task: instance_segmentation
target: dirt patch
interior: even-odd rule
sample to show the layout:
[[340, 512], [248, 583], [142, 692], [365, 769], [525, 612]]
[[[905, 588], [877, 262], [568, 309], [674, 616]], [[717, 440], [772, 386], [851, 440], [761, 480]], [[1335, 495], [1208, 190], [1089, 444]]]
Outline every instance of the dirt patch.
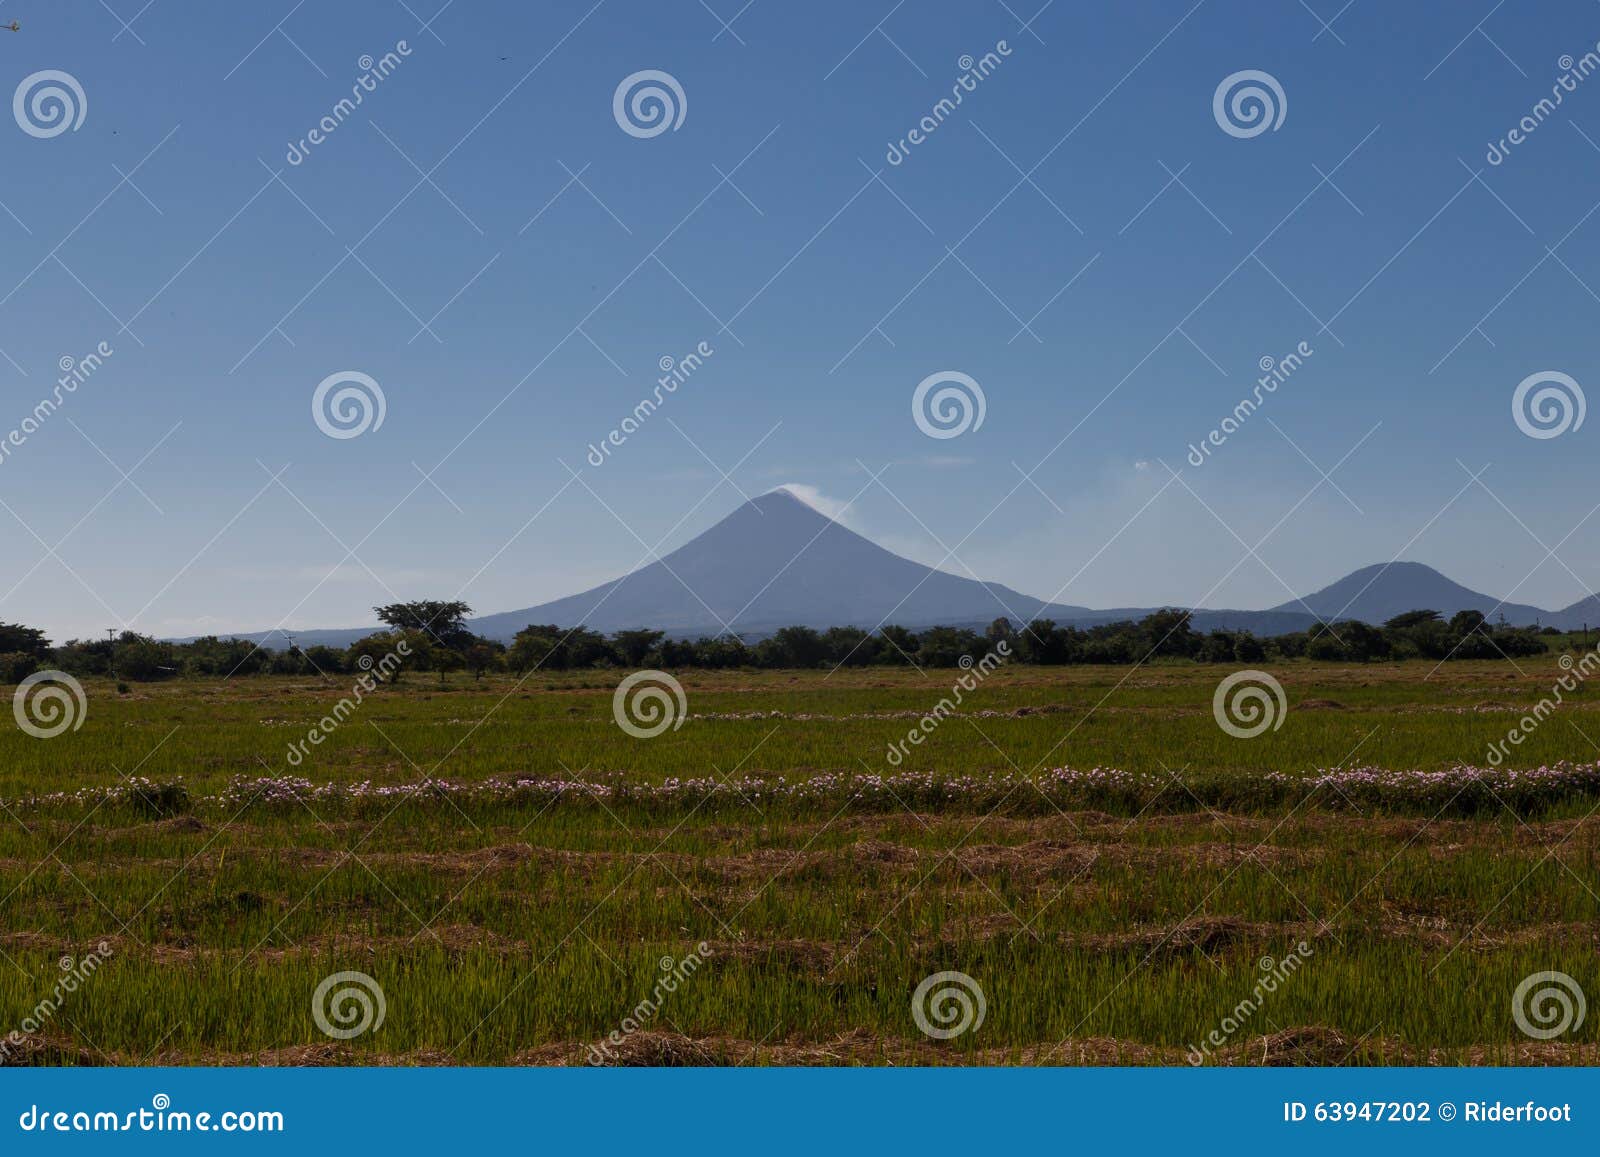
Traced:
[[1299, 926], [1251, 922], [1235, 917], [1195, 917], [1164, 928], [1137, 929], [1127, 932], [1085, 936], [1069, 941], [1076, 947], [1108, 952], [1131, 951], [1142, 953], [1146, 959], [1164, 959], [1194, 951], [1210, 956], [1243, 943], [1257, 944], [1283, 939], [1286, 931], [1292, 936], [1298, 935]]
[[[1189, 1066], [1191, 1056], [1186, 1048], [1109, 1038], [1074, 1039], [1055, 1043], [969, 1049], [950, 1044], [876, 1036], [863, 1029], [821, 1041], [789, 1040], [758, 1042], [728, 1037], [691, 1038], [668, 1033], [639, 1033], [622, 1064], [666, 1065], [859, 1066], [908, 1065], [930, 1067], [957, 1065], [1012, 1066]], [[1372, 1036], [1353, 1039], [1331, 1026], [1307, 1025], [1240, 1041], [1214, 1053], [1207, 1064], [1244, 1067], [1326, 1067], [1380, 1064], [1443, 1065], [1463, 1064], [1592, 1065], [1600, 1058], [1600, 1045], [1527, 1042], [1502, 1046], [1474, 1046], [1453, 1050], [1421, 1050], [1394, 1039]], [[529, 1065], [581, 1065], [592, 1055], [585, 1044], [547, 1046], [519, 1055], [514, 1063]]]
[[531, 946], [502, 936], [488, 929], [468, 924], [439, 924], [410, 936], [380, 937], [342, 933], [309, 937], [289, 947], [262, 947], [255, 955], [269, 961], [294, 956], [314, 955], [375, 957], [380, 954], [409, 950], [441, 949], [453, 956], [487, 951], [507, 955], [529, 951]]
[[813, 975], [825, 975], [844, 951], [839, 944], [824, 941], [797, 939], [752, 941], [731, 940], [709, 942], [707, 955], [712, 966], [729, 960]]
[[20, 1036], [19, 1042], [8, 1042], [8, 1048], [0, 1051], [0, 1068], [13, 1067], [98, 1067], [115, 1065], [118, 1061], [95, 1050], [77, 1044], [69, 1039], [41, 1032]]
[[[552, 1042], [522, 1051], [506, 1060], [511, 1065], [548, 1067], [589, 1065], [597, 1058], [616, 1067], [861, 1066], [1189, 1066], [1191, 1054], [1183, 1047], [1101, 1037], [994, 1047], [963, 1047], [959, 1044], [876, 1036], [863, 1028], [824, 1039], [808, 1040], [798, 1034], [779, 1040], [756, 1041], [727, 1036], [692, 1037], [675, 1033], [639, 1032], [619, 1044], [597, 1041]], [[1307, 1024], [1229, 1044], [1211, 1055], [1206, 1064], [1229, 1067], [1261, 1067], [1387, 1065], [1447, 1065], [1592, 1066], [1600, 1062], [1600, 1045], [1528, 1041], [1427, 1050], [1375, 1034], [1356, 1038], [1329, 1026]], [[84, 1047], [65, 1037], [35, 1034], [0, 1062], [3, 1066], [206, 1065], [286, 1067], [377, 1066], [444, 1066], [462, 1062], [444, 1049], [426, 1049], [400, 1054], [377, 1053], [330, 1041], [248, 1052], [167, 1048], [150, 1057]], [[603, 1042], [613, 1055], [609, 1058], [597, 1047]]]
[[1356, 1043], [1335, 1029], [1323, 1026], [1300, 1026], [1257, 1038], [1251, 1041], [1222, 1050], [1216, 1057], [1217, 1063], [1228, 1065], [1248, 1065], [1258, 1067], [1340, 1067], [1362, 1063], [1355, 1059]]
[[595, 853], [573, 853], [558, 849], [537, 848], [527, 843], [513, 843], [466, 850], [434, 853], [422, 852], [379, 853], [362, 856], [364, 860], [375, 865], [386, 864], [456, 874], [472, 874], [515, 867], [535, 861], [547, 866], [555, 867], [592, 859]]
[[66, 942], [56, 937], [37, 931], [25, 931], [16, 931], [0, 932], [0, 947], [14, 951], [40, 950], [53, 954], [64, 953], [67, 948]]
[[603, 1048], [585, 1052], [584, 1063], [602, 1067], [715, 1067], [733, 1065], [732, 1053], [725, 1051], [716, 1040], [696, 1040], [679, 1034], [642, 1031], [628, 1036], [619, 1044], [608, 1041], [602, 1042]]
[[197, 817], [190, 815], [180, 815], [144, 824], [130, 829], [123, 829], [127, 834], [138, 835], [147, 833], [155, 835], [182, 834], [195, 834], [209, 830], [208, 825]]

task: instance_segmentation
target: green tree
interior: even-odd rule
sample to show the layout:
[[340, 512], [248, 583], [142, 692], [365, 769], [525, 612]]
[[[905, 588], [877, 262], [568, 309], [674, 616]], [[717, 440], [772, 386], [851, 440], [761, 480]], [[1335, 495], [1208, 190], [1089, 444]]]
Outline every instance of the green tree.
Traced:
[[478, 639], [465, 625], [465, 618], [472, 613], [470, 605], [462, 601], [418, 600], [377, 606], [373, 609], [379, 620], [395, 630], [426, 632], [441, 645], [457, 652], [464, 651]]
[[1191, 628], [1192, 611], [1168, 608], [1154, 612], [1140, 621], [1139, 626], [1145, 653], [1153, 657], [1160, 656], [1188, 657], [1198, 653], [1201, 637]]
[[112, 657], [114, 672], [120, 678], [140, 682], [158, 681], [180, 673], [171, 645], [159, 642], [150, 637], [125, 630], [116, 640]]
[[602, 635], [583, 627], [564, 629], [554, 625], [529, 625], [517, 633], [507, 654], [507, 663], [513, 671], [524, 672], [537, 669], [555, 670], [587, 668], [614, 661], [615, 653]]
[[1016, 630], [1010, 619], [1002, 616], [993, 620], [985, 631], [985, 637], [991, 644], [1004, 640], [1011, 642], [1015, 640]]
[[968, 629], [945, 627], [932, 627], [920, 634], [917, 658], [920, 665], [935, 667], [952, 667], [957, 665], [963, 656], [970, 656], [975, 663], [989, 650], [985, 638]]
[[49, 641], [42, 630], [15, 624], [0, 622], [0, 683], [18, 683], [40, 668], [49, 655]]
[[615, 632], [611, 637], [612, 647], [625, 666], [635, 668], [643, 666], [646, 658], [657, 646], [665, 635], [663, 630], [631, 629]]
[[1042, 665], [1058, 665], [1076, 661], [1081, 654], [1080, 640], [1077, 632], [1069, 628], [1060, 628], [1053, 620], [1043, 619], [1030, 622], [1019, 637], [1020, 656], [1023, 662]]
[[[723, 635], [713, 638], [701, 638], [691, 646], [692, 663], [709, 668], [722, 669], [750, 666], [754, 660], [749, 648], [742, 638], [732, 635]], [[673, 665], [669, 659], [668, 666]]]
[[908, 629], [900, 626], [891, 624], [881, 628], [878, 633], [885, 645], [879, 651], [879, 661], [889, 665], [909, 665], [919, 646], [918, 637]]
[[[374, 633], [359, 640], [348, 649], [345, 665], [348, 671], [369, 674], [378, 682], [398, 682], [405, 669], [430, 670], [428, 660], [432, 651], [440, 649], [430, 636], [419, 631], [396, 631]], [[402, 643], [408, 653], [401, 653]]]
[[1391, 649], [1389, 638], [1380, 630], [1360, 621], [1349, 621], [1339, 624], [1339, 631], [1350, 659], [1359, 662], [1367, 662], [1388, 657]]
[[1234, 660], [1239, 663], [1250, 664], [1262, 662], [1266, 657], [1266, 648], [1261, 640], [1251, 633], [1242, 631], [1234, 636]]
[[502, 644], [481, 640], [469, 646], [464, 657], [467, 668], [472, 673], [475, 680], [481, 680], [484, 672], [497, 668], [506, 649]]
[[40, 668], [40, 662], [34, 655], [19, 651], [0, 652], [0, 684], [14, 684], [19, 683]]
[[41, 661], [48, 657], [49, 643], [43, 630], [18, 624], [0, 622], [0, 652], [20, 653], [30, 655]]
[[1305, 653], [1308, 658], [1323, 661], [1346, 661], [1349, 657], [1341, 638], [1329, 624], [1320, 623], [1308, 631]]
[[859, 667], [869, 665], [875, 660], [882, 645], [881, 641], [859, 627], [832, 627], [822, 634], [826, 661], [835, 666]]
[[326, 645], [316, 645], [307, 649], [305, 653], [307, 662], [313, 671], [326, 675], [341, 673], [347, 670], [345, 653]]
[[779, 629], [774, 635], [760, 643], [756, 649], [758, 661], [762, 666], [784, 668], [814, 668], [822, 664], [827, 656], [827, 649], [819, 633], [812, 628], [801, 626], [790, 626]]

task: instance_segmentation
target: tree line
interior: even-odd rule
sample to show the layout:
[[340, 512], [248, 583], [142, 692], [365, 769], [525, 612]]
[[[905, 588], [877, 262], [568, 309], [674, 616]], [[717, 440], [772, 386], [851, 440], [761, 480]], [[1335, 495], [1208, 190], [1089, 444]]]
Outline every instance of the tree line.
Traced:
[[674, 640], [658, 629], [631, 629], [605, 635], [587, 628], [531, 624], [508, 645], [475, 635], [466, 624], [472, 609], [462, 601], [425, 600], [374, 607], [385, 628], [343, 649], [325, 646], [269, 648], [241, 639], [209, 636], [181, 644], [128, 631], [103, 640], [72, 640], [53, 647], [41, 629], [0, 622], [0, 682], [16, 683], [41, 668], [141, 682], [178, 677], [228, 677], [244, 675], [334, 675], [365, 671], [406, 642], [406, 671], [491, 673], [602, 668], [816, 668], [886, 666], [951, 667], [968, 655], [975, 660], [1004, 638], [1011, 649], [1011, 661], [1035, 665], [1124, 665], [1155, 659], [1249, 665], [1279, 659], [1362, 662], [1422, 658], [1435, 660], [1512, 658], [1545, 652], [1556, 631], [1492, 624], [1478, 611], [1462, 611], [1447, 619], [1434, 610], [1412, 610], [1376, 627], [1359, 622], [1320, 623], [1307, 630], [1263, 638], [1243, 631], [1194, 631], [1191, 611], [1163, 610], [1138, 619], [1085, 627], [1064, 626], [1047, 619], [1021, 624], [998, 618], [983, 631], [942, 625], [915, 631], [892, 624], [871, 632], [857, 627], [785, 627], [756, 642], [729, 635]]

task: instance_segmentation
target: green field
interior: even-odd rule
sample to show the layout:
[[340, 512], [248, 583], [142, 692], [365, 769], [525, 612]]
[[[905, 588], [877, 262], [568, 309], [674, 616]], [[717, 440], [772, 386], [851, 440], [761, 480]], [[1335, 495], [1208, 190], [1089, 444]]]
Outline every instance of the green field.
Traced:
[[[371, 696], [295, 767], [286, 753], [349, 689], [349, 679], [258, 678], [117, 686], [90, 680], [82, 728], [45, 740], [6, 727], [0, 743], [0, 1036], [33, 1018], [7, 1063], [581, 1064], [614, 1031], [613, 1063], [1182, 1063], [1216, 1030], [1206, 1063], [1597, 1063], [1597, 1015], [1545, 1041], [1519, 1030], [1511, 1000], [1525, 976], [1559, 970], [1598, 995], [1600, 775], [1579, 766], [1532, 779], [1510, 770], [1600, 761], [1600, 693], [1582, 685], [1487, 777], [1413, 776], [1476, 766], [1562, 674], [1554, 655], [1503, 663], [1272, 666], [1289, 700], [1281, 728], [1246, 740], [1226, 734], [1212, 714], [1212, 693], [1231, 667], [1000, 668], [894, 767], [885, 754], [960, 678], [961, 671], [681, 672], [690, 716], [653, 739], [627, 735], [611, 714], [620, 671], [438, 681], [413, 674]], [[918, 983], [941, 970], [965, 973], [984, 994], [983, 1021], [949, 1040], [921, 1032], [911, 1010]], [[312, 1013], [318, 982], [340, 971], [364, 972], [383, 992], [384, 1020], [348, 1040], [327, 1036]], [[105, 959], [43, 1018], [38, 1004], [89, 953]], [[1314, 784], [1307, 777], [1334, 768], [1408, 773]], [[1258, 982], [1294, 955], [1297, 967], [1257, 1000]]]

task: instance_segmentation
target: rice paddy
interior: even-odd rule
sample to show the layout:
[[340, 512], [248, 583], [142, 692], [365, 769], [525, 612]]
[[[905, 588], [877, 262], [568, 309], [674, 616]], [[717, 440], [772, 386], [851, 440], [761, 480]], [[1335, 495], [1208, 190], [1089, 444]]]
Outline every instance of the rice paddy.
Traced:
[[[683, 672], [688, 711], [680, 726], [641, 740], [616, 725], [611, 696], [625, 671], [439, 682], [414, 675], [371, 696], [296, 764], [288, 754], [349, 690], [345, 682], [264, 677], [117, 687], [90, 681], [82, 727], [50, 739], [0, 735], [0, 1063], [65, 1064], [1118, 1064], [1597, 1063], [1593, 1019], [1544, 1038], [1521, 1029], [1512, 996], [1531, 974], [1558, 971], [1599, 992], [1600, 832], [1600, 694], [1581, 686], [1530, 730], [1522, 720], [1563, 672], [1552, 655], [1518, 662], [1275, 667], [1289, 704], [1280, 726], [1243, 740], [1218, 727], [1211, 696], [1230, 667], [1001, 668], [896, 763], [887, 753], [947, 692], [958, 671]], [[968, 1004], [913, 1010], [919, 984], [939, 972], [960, 973]], [[368, 1007], [317, 1005], [318, 986], [336, 973], [364, 973]], [[1517, 727], [1528, 734], [1497, 767], [1485, 753]]]

